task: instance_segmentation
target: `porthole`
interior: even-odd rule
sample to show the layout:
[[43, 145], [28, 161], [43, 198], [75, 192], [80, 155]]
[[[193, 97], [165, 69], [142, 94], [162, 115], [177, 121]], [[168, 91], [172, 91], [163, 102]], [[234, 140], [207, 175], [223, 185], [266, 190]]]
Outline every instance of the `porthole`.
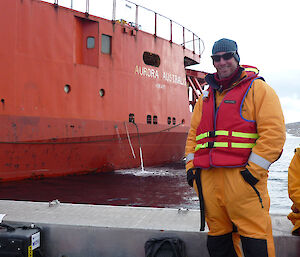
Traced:
[[71, 89], [70, 85], [66, 84], [64, 87], [65, 94], [66, 92], [67, 94], [70, 93]]
[[135, 123], [135, 118], [133, 113], [130, 113], [129, 116], [129, 122]]
[[167, 122], [170, 126], [171, 122], [171, 117], [168, 117], [167, 120]]
[[102, 98], [105, 94], [105, 90], [104, 89], [100, 89], [99, 92], [99, 94]]
[[152, 120], [152, 119], [151, 115], [147, 115], [147, 124], [151, 124]]

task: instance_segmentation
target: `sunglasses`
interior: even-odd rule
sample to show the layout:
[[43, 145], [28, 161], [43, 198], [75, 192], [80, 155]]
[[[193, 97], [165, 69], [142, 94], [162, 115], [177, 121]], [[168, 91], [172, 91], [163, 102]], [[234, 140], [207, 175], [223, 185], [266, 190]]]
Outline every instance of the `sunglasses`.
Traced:
[[218, 62], [222, 59], [220, 58], [223, 58], [223, 60], [228, 60], [232, 58], [236, 52], [228, 52], [222, 55], [212, 55], [211, 57], [214, 62]]

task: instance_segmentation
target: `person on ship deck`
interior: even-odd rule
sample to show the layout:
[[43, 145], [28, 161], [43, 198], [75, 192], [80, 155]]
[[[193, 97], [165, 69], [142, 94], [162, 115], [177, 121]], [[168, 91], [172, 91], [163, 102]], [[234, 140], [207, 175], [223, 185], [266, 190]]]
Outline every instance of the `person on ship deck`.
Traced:
[[288, 215], [288, 219], [293, 223], [294, 227], [292, 230], [292, 234], [295, 235], [300, 236], [300, 147], [299, 147], [295, 149], [295, 153], [288, 170], [288, 190], [289, 196], [293, 203], [292, 208], [291, 206], [292, 212]]
[[[236, 41], [224, 38], [215, 42], [212, 49], [212, 60], [217, 73], [207, 75], [205, 79], [209, 86], [208, 90], [201, 95], [196, 104], [192, 115], [191, 126], [186, 143], [186, 161], [187, 179], [190, 185], [194, 187], [199, 196], [203, 201], [201, 214], [205, 213], [205, 219], [209, 229], [207, 241], [208, 251], [211, 257], [231, 257], [241, 256], [240, 240], [244, 257], [275, 257], [275, 251], [272, 233], [271, 219], [269, 214], [270, 200], [267, 189], [268, 167], [280, 157], [285, 140], [285, 128], [284, 119], [279, 99], [274, 90], [259, 75], [256, 67], [239, 65], [240, 58]], [[204, 229], [203, 221], [200, 228]]]

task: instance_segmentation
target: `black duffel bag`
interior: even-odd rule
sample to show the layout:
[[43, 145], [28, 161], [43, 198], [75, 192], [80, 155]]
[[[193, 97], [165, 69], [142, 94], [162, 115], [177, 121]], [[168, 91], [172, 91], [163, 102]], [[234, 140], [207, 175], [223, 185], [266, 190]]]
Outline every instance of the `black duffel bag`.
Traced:
[[172, 237], [165, 237], [163, 238], [154, 238], [150, 239], [146, 242], [144, 246], [145, 250], [145, 256], [148, 257], [187, 257], [185, 248], [185, 244], [180, 238]]

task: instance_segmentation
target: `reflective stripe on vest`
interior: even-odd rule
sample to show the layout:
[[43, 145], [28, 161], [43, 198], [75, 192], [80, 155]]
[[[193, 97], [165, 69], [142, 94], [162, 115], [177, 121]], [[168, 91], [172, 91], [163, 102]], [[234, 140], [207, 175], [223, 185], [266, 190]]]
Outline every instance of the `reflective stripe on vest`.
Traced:
[[249, 138], [256, 139], [258, 138], [258, 134], [256, 133], [250, 133], [236, 132], [232, 132], [232, 136], [234, 137]]
[[[197, 136], [196, 139], [197, 141], [207, 137], [213, 137], [209, 134], [211, 134], [211, 132], [207, 132], [203, 133]], [[220, 135], [228, 136], [229, 134], [229, 132], [228, 131], [218, 130], [220, 131], [215, 131], [215, 136]]]
[[249, 157], [248, 162], [250, 161], [256, 164], [266, 170], [268, 170], [270, 166], [272, 163], [262, 157], [258, 155], [253, 152], [252, 152]]
[[[203, 144], [197, 144], [195, 151], [206, 148], [223, 147], [229, 147], [229, 143], [227, 142], [207, 142]], [[196, 138], [197, 141], [207, 137], [214, 137], [220, 135], [225, 136], [229, 136], [229, 131], [219, 130], [220, 131], [215, 131], [215, 133], [211, 132], [206, 132], [199, 135]], [[256, 139], [259, 137], [257, 133], [252, 133], [236, 132], [232, 132], [232, 137], [236, 137], [252, 139]], [[255, 145], [255, 143], [236, 143], [232, 142], [231, 145], [232, 148], [253, 148]]]
[[[219, 147], [228, 147], [228, 143], [227, 142], [207, 142], [203, 144], [197, 144], [196, 148], [195, 146], [195, 151], [199, 150], [200, 149], [208, 148]], [[211, 145], [209, 144], [211, 143]]]
[[256, 144], [254, 143], [231, 143], [232, 148], [253, 148]]
[[[207, 148], [222, 147], [229, 147], [229, 143], [227, 142], [211, 142], [211, 147], [209, 144], [210, 142], [207, 142], [203, 144], [197, 144], [196, 148], [195, 146], [195, 151], [199, 151], [197, 150]], [[231, 143], [231, 147], [234, 148], [252, 148], [257, 144], [253, 143]]]

